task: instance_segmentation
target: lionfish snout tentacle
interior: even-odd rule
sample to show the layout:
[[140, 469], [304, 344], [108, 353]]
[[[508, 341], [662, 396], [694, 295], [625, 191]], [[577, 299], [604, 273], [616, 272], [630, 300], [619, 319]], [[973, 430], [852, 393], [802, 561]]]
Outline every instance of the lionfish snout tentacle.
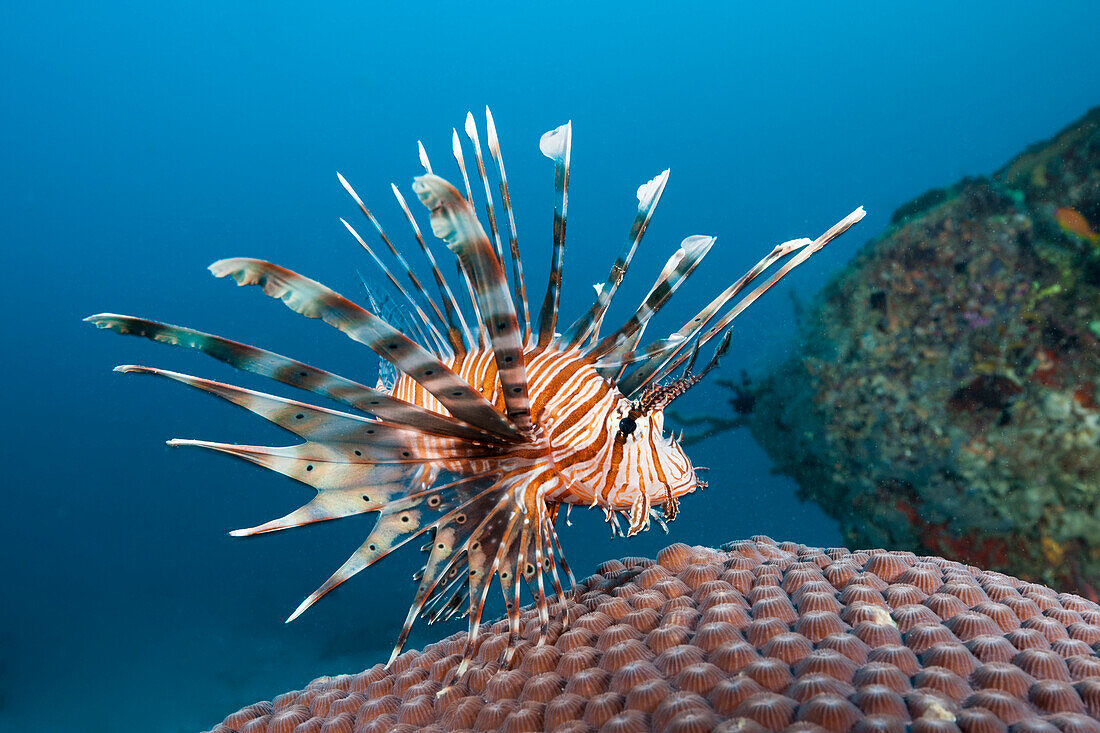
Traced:
[[[508, 642], [498, 661], [510, 665], [522, 634], [520, 608], [524, 585], [538, 610], [537, 645], [569, 626], [565, 601], [576, 585], [556, 530], [559, 509], [577, 504], [601, 508], [614, 533], [629, 536], [677, 518], [681, 496], [706, 486], [676, 440], [664, 435], [664, 408], [703, 380], [730, 346], [729, 324], [773, 284], [865, 216], [860, 207], [817, 238], [792, 240], [776, 247], [679, 330], [643, 345], [646, 326], [713, 248], [714, 236], [686, 236], [630, 319], [603, 338], [600, 329], [666, 185], [667, 170], [637, 189], [638, 209], [625, 245], [589, 309], [558, 335], [572, 135], [569, 122], [542, 136], [538, 147], [553, 162], [555, 196], [550, 274], [537, 320], [528, 305], [513, 211], [495, 123], [486, 109], [487, 145], [496, 166], [500, 205], [508, 220], [509, 248], [503, 246], [494, 195], [474, 117], [468, 114], [464, 125], [486, 200], [476, 204], [458, 133], [452, 129], [452, 148], [466, 195], [434, 172], [422, 144], [417, 149], [426, 174], [415, 179], [412, 189], [427, 210], [432, 231], [454, 255], [460, 283], [449, 284], [400, 190], [392, 189], [438, 288], [438, 305], [374, 215], [343, 176], [337, 178], [385, 245], [374, 249], [347, 221], [343, 225], [385, 274], [403, 304], [392, 316], [384, 307], [364, 308], [314, 280], [262, 260], [235, 257], [210, 266], [214, 275], [259, 288], [301, 315], [320, 320], [376, 353], [389, 367], [374, 388], [272, 352], [203, 332], [129, 316], [102, 314], [87, 319], [98, 327], [199, 351], [230, 365], [342, 404], [338, 410], [161, 369], [125, 365], [119, 371], [155, 376], [187, 385], [245, 409], [302, 440], [290, 446], [248, 446], [200, 440], [175, 440], [169, 444], [199, 447], [266, 467], [311, 487], [316, 495], [286, 516], [231, 533], [243, 537], [370, 512], [378, 522], [343, 564], [293, 611], [291, 621], [332, 589], [414, 539], [426, 555], [414, 577], [416, 591], [390, 660], [398, 656], [417, 618], [432, 622], [469, 614], [469, 631], [464, 657], [447, 684], [467, 673], [491, 587], [500, 586], [509, 622]], [[700, 347], [725, 334], [705, 369], [693, 371]], [[489, 234], [478, 219], [479, 209], [488, 215]], [[770, 270], [772, 274], [749, 292], [747, 287]], [[680, 377], [670, 377], [687, 360]]]

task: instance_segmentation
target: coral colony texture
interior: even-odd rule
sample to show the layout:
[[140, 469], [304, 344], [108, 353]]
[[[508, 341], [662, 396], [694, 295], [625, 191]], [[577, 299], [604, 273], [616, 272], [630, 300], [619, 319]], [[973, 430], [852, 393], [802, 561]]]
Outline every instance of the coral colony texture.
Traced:
[[1100, 107], [1052, 139], [1027, 150], [991, 177], [965, 180], [948, 189], [931, 191], [898, 211], [887, 233], [867, 244], [856, 260], [798, 315], [804, 344], [797, 356], [762, 381], [726, 384], [733, 392], [729, 413], [694, 419], [707, 431], [746, 423], [780, 470], [796, 479], [801, 492], [839, 520], [848, 545], [889, 547], [948, 556], [1096, 598], [1100, 582], [1100, 173]]
[[[728, 544], [722, 551], [676, 544], [659, 552], [656, 561], [632, 557], [603, 564], [565, 605], [568, 627], [554, 620], [546, 646], [522, 640], [508, 669], [497, 663], [508, 637], [506, 621], [481, 629], [475, 661], [461, 678], [453, 679], [465, 642], [464, 633], [399, 657], [388, 671], [380, 664], [360, 674], [316, 679], [304, 689], [244, 708], [213, 729], [213, 733], [340, 733], [429, 730], [576, 731], [963, 731], [967, 733], [1006, 731], [1100, 731], [1100, 605], [1080, 597], [952, 561], [898, 552], [814, 548], [758, 537]], [[533, 609], [525, 610], [526, 637], [534, 636], [539, 622]]]

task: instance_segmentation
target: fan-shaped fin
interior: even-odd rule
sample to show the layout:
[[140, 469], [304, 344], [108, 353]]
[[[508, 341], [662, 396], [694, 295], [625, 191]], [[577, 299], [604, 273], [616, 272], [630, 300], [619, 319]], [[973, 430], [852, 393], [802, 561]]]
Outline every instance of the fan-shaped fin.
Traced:
[[129, 316], [113, 314], [100, 314], [84, 319], [100, 328], [109, 329], [121, 334], [139, 336], [162, 343], [187, 348], [192, 348], [238, 369], [263, 376], [336, 401], [393, 423], [429, 433], [484, 442], [498, 442], [500, 437], [450, 417], [395, 398], [383, 392], [279, 354], [214, 335], [191, 329]]
[[[365, 541], [331, 577], [299, 605], [287, 621], [293, 620], [329, 591], [410, 540], [451, 519], [455, 521], [466, 512], [462, 507], [469, 506], [472, 499], [494, 485], [499, 474], [492, 472], [468, 475], [456, 479], [454, 474], [445, 471], [433, 485], [403, 499], [389, 503], [382, 510], [378, 521]], [[462, 522], [473, 522], [478, 518], [466, 514]]]
[[500, 455], [500, 450], [494, 446], [478, 445], [465, 440], [434, 436], [422, 437], [418, 431], [312, 405], [189, 375], [154, 368], [126, 365], [115, 368], [118, 372], [154, 375], [173, 380], [229, 401], [311, 442], [329, 444], [350, 444], [359, 452], [355, 455], [376, 462], [417, 460], [428, 461]]
[[[189, 439], [174, 439], [167, 442], [170, 447], [198, 447], [232, 456], [264, 467], [292, 478], [320, 490], [369, 489], [390, 484], [403, 486], [416, 473], [418, 468], [432, 462], [423, 460], [391, 461], [377, 461], [369, 458], [354, 456], [354, 448], [343, 446], [336, 448], [326, 444], [308, 443], [283, 447], [255, 446], [231, 444]], [[370, 505], [368, 511], [378, 508], [381, 494], [376, 492], [363, 502]], [[393, 497], [386, 493], [385, 502]]]
[[555, 162], [555, 186], [556, 198], [553, 227], [553, 247], [550, 274], [546, 293], [540, 312], [538, 345], [541, 349], [548, 347], [554, 337], [559, 307], [564, 257], [564, 245], [566, 228], [571, 147], [571, 122], [544, 134], [540, 140], [540, 151]]
[[633, 316], [620, 329], [606, 337], [587, 352], [587, 357], [596, 362], [626, 345], [625, 351], [631, 350], [633, 343], [632, 339], [636, 339], [650, 319], [665, 303], [702, 260], [716, 241], [714, 237], [694, 235], [683, 240], [680, 247], [667, 262], [654, 285]]
[[455, 582], [461, 582], [464, 589], [467, 574], [466, 551], [470, 538], [477, 533], [485, 517], [509, 505], [508, 497], [502, 494], [500, 482], [495, 482], [441, 519], [436, 526], [428, 558], [420, 573], [420, 583], [391, 657], [390, 662], [399, 654], [418, 615], [429, 607], [433, 600], [439, 601], [448, 589], [453, 590]]
[[482, 396], [434, 356], [384, 321], [318, 283], [279, 266], [253, 259], [239, 258], [215, 262], [210, 269], [218, 277], [231, 276], [241, 285], [260, 285], [268, 296], [280, 299], [291, 309], [308, 317], [319, 318], [375, 351], [400, 369], [434, 395], [453, 416], [513, 442], [525, 442], [526, 438]]
[[667, 183], [669, 170], [667, 169], [656, 177], [640, 187], [637, 192], [638, 210], [626, 243], [616, 259], [604, 284], [597, 287], [597, 297], [590, 309], [567, 330], [560, 340], [564, 349], [578, 348], [590, 335], [598, 336], [599, 328], [607, 309], [624, 277]]
[[453, 186], [437, 176], [426, 175], [416, 178], [414, 189], [423, 204], [430, 210], [433, 232], [459, 256], [465, 270], [470, 273], [492, 345], [507, 413], [509, 417], [522, 432], [531, 426], [522, 340], [511, 296], [502, 267], [470, 205]]

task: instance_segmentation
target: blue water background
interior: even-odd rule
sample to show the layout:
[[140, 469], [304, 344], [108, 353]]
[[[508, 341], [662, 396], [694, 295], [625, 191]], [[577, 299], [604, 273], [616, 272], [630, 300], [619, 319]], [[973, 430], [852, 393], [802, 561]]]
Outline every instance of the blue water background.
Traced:
[[[422, 138], [439, 172], [453, 176], [449, 129], [491, 104], [502, 138], [533, 300], [541, 300], [549, 257], [553, 166], [537, 152], [539, 134], [570, 119], [575, 127], [563, 312], [570, 318], [586, 305], [630, 227], [636, 186], [670, 166], [671, 181], [615, 313], [636, 302], [684, 235], [719, 234], [716, 250], [659, 324], [673, 328], [778, 241], [817, 234], [860, 203], [871, 213], [856, 231], [831, 246], [739, 319], [724, 374], [764, 369], [791, 348], [794, 295], [805, 300], [871, 236], [883, 230], [894, 208], [932, 186], [991, 171], [1028, 144], [1054, 133], [1100, 99], [1100, 66], [1095, 63], [1097, 3], [921, 3], [904, 10], [892, 3], [546, 3], [526, 9], [470, 3], [400, 4], [355, 3], [9, 3], [0, 24], [0, 217], [3, 221], [4, 467], [0, 544], [5, 569], [0, 610], [0, 730], [185, 731], [208, 727], [244, 704], [300, 687], [317, 675], [356, 671], [382, 660], [411, 599], [418, 556], [408, 550], [362, 574], [290, 626], [281, 620], [362, 541], [369, 516], [250, 540], [231, 540], [225, 531], [282, 515], [311, 494], [288, 479], [216, 456], [164, 447], [166, 437], [193, 437], [250, 443], [287, 439], [249, 414], [168, 383], [111, 373], [119, 362], [154, 365], [265, 387], [199, 355], [97, 332], [79, 319], [100, 310], [147, 316], [239, 338], [366, 381], [374, 375], [374, 354], [260, 295], [211, 278], [204, 266], [225, 256], [255, 256], [284, 264], [354, 296], [369, 264], [336, 218], [358, 213], [335, 179], [337, 169], [349, 178], [403, 245], [411, 243], [387, 188], [419, 174], [415, 142]], [[710, 545], [756, 533], [827, 546], [841, 543], [836, 525], [815, 506], [797, 502], [792, 482], [769, 474], [769, 462], [744, 431], [725, 434], [691, 451], [697, 464], [711, 466], [711, 490], [686, 498], [672, 531], [612, 542], [597, 514], [580, 512], [562, 537], [580, 576], [611, 556], [651, 554], [671, 540]], [[702, 388], [685, 400], [690, 410], [721, 409], [722, 392]], [[419, 627], [411, 643], [419, 646], [465, 626]]]

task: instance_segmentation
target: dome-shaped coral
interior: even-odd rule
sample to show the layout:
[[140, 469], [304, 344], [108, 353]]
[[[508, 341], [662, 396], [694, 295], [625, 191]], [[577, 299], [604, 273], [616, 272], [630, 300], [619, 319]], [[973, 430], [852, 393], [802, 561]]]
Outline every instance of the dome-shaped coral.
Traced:
[[[508, 637], [505, 621], [482, 630], [476, 660], [461, 678], [453, 679], [465, 640], [463, 633], [401, 656], [388, 671], [380, 665], [359, 674], [320, 678], [302, 690], [242, 709], [214, 728], [213, 733], [278, 731], [551, 730], [567, 731], [716, 730], [930, 730], [941, 731], [1027, 730], [1100, 731], [1100, 606], [1084, 599], [944, 559], [909, 554], [820, 549], [758, 537], [716, 549], [672, 545], [654, 560], [630, 558], [600, 566], [603, 571], [583, 581], [552, 623], [547, 647], [521, 641], [507, 670], [497, 663]], [[533, 630], [539, 622], [535, 610], [526, 610], [523, 621]], [[1011, 598], [1032, 602], [1013, 606], [1004, 602]]]

